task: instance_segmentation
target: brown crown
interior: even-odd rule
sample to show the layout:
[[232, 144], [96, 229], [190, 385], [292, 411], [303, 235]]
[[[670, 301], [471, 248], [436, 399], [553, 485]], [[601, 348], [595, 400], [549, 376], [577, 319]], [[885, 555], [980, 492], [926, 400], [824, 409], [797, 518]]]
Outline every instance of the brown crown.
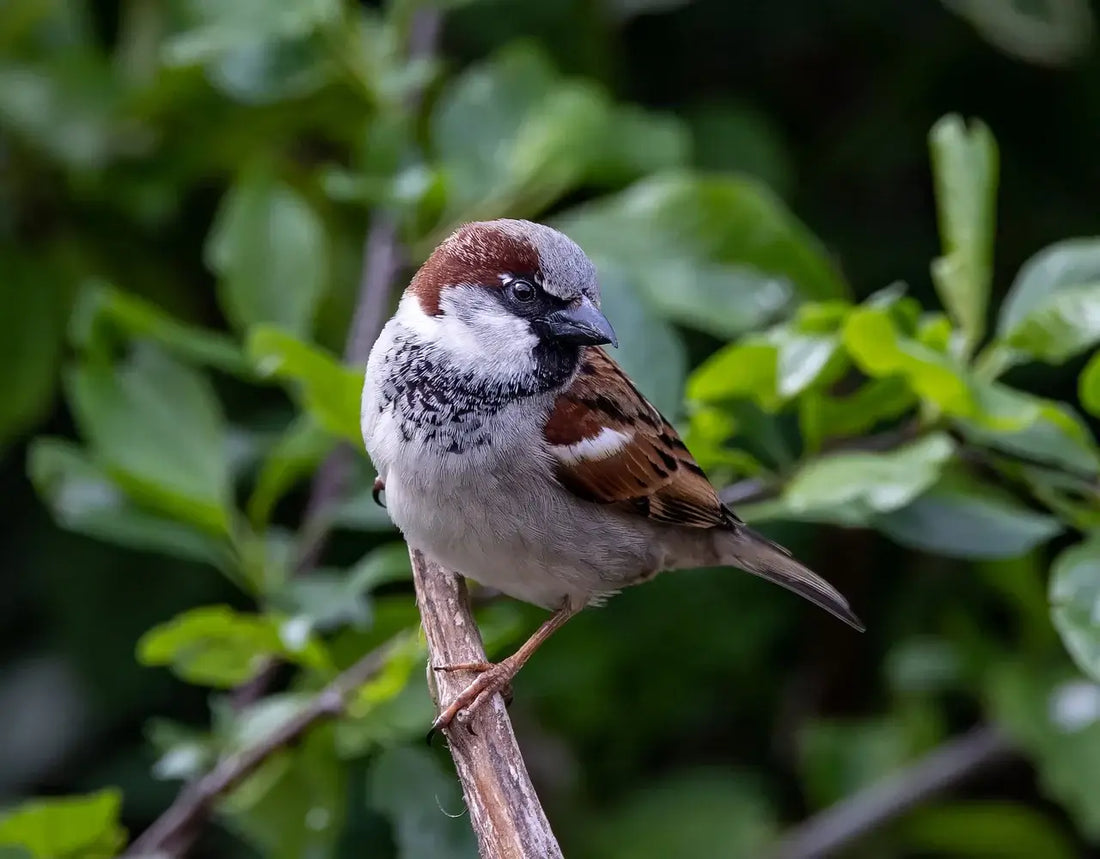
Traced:
[[463, 226], [436, 248], [411, 281], [407, 291], [416, 296], [424, 312], [430, 315], [440, 315], [440, 291], [447, 286], [461, 284], [475, 284], [492, 288], [501, 286], [500, 275], [505, 274], [537, 278], [541, 277], [538, 250], [524, 238], [488, 224], [476, 223]]

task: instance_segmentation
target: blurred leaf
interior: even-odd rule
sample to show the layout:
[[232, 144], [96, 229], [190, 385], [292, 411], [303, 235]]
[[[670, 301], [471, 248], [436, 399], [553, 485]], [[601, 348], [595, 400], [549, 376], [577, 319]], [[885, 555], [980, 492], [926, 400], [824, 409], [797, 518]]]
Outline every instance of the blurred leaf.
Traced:
[[155, 551], [210, 564], [225, 571], [233, 564], [228, 544], [179, 521], [141, 510], [110, 479], [105, 471], [90, 461], [80, 448], [60, 439], [39, 438], [32, 444], [28, 456], [28, 473], [39, 495], [49, 507], [59, 526], [96, 538], [122, 544], [137, 549]]
[[1073, 290], [1100, 281], [1100, 237], [1067, 239], [1050, 245], [1029, 258], [1020, 269], [1001, 307], [997, 329], [999, 338], [1007, 339], [1031, 317], [1056, 300], [1063, 290]]
[[82, 796], [32, 800], [0, 815], [0, 845], [16, 845], [25, 847], [38, 859], [110, 859], [126, 842], [126, 832], [118, 823], [122, 800], [121, 792], [112, 789]]
[[165, 42], [162, 49], [166, 61], [175, 64], [199, 63], [222, 56], [227, 52], [254, 45], [265, 40], [290, 39], [307, 35], [320, 26], [339, 22], [341, 11], [339, 0], [309, 0], [272, 6], [264, 0], [240, 0], [231, 4], [222, 3], [217, 0], [184, 0], [183, 17], [189, 26]]
[[874, 526], [903, 546], [939, 555], [966, 558], [1010, 558], [1019, 556], [1061, 532], [1064, 528], [1055, 518], [1033, 512], [1004, 494], [957, 475], [949, 475], [906, 507], [875, 517]]
[[265, 859], [326, 859], [337, 856], [336, 847], [342, 833], [347, 803], [347, 774], [334, 753], [332, 726], [323, 726], [309, 732], [300, 744], [271, 758], [252, 776], [231, 793], [220, 809], [221, 815], [231, 828], [242, 835], [260, 850]]
[[984, 859], [994, 856], [1004, 859], [1031, 859], [1042, 856], [1046, 859], [1073, 859], [1079, 855], [1074, 842], [1047, 816], [1020, 803], [999, 802], [953, 801], [949, 803], [922, 807], [911, 812], [902, 820], [901, 829], [907, 847], [921, 855]]
[[1068, 650], [1083, 672], [1100, 682], [1100, 534], [1095, 534], [1090, 539], [1064, 550], [1053, 563], [1050, 582], [1050, 598], [1053, 620]]
[[1097, 281], [1083, 285], [1064, 287], [1033, 310], [1005, 335], [1005, 341], [1011, 347], [1040, 360], [1058, 364], [1100, 341], [1100, 274]]
[[1041, 0], [1003, 3], [984, 0], [942, 0], [945, 6], [970, 22], [981, 36], [1001, 51], [1029, 62], [1045, 65], [1067, 65], [1087, 54], [1094, 32], [1093, 14], [1086, 0]]
[[373, 532], [382, 532], [396, 530], [385, 508], [374, 501], [372, 487], [368, 484], [360, 491], [353, 494], [334, 508], [329, 520], [333, 526], [355, 530]]
[[369, 592], [375, 588], [392, 582], [408, 580], [411, 576], [411, 566], [407, 547], [402, 541], [376, 548], [363, 557], [356, 565], [345, 571], [315, 570], [307, 577], [293, 577], [286, 582], [282, 589], [271, 595], [273, 604], [295, 617], [305, 619], [312, 629], [326, 631], [335, 626], [349, 624], [361, 628], [367, 628], [371, 617]]
[[312, 636], [309, 624], [269, 615], [244, 615], [224, 606], [194, 608], [148, 631], [138, 643], [138, 659], [143, 665], [170, 666], [177, 675], [189, 682], [221, 688], [230, 688], [249, 679], [273, 656], [320, 671], [331, 668], [324, 647]]
[[259, 373], [293, 381], [305, 408], [322, 427], [360, 448], [362, 442], [360, 423], [360, 404], [364, 371], [347, 368], [334, 357], [314, 345], [308, 344], [277, 328], [265, 325], [256, 327], [249, 336], [247, 350]]
[[853, 452], [832, 454], [810, 461], [788, 483], [782, 496], [784, 510], [797, 516], [848, 524], [862, 524], [875, 514], [893, 511], [903, 507], [935, 483], [956, 448], [952, 439], [944, 433], [934, 433], [886, 453]]
[[462, 796], [455, 778], [443, 770], [436, 757], [423, 748], [400, 747], [383, 751], [373, 763], [368, 778], [369, 804], [391, 819], [399, 859], [419, 859], [423, 857], [437, 857], [441, 859], [474, 859], [478, 856], [477, 843], [465, 814]]
[[889, 308], [865, 306], [852, 311], [845, 324], [843, 334], [844, 344], [855, 362], [862, 371], [875, 378], [901, 376], [921, 398], [935, 404], [948, 413], [968, 415], [975, 411], [974, 395], [962, 369], [949, 357], [903, 335], [893, 322]]
[[1036, 768], [1044, 792], [1064, 806], [1089, 840], [1100, 839], [1100, 795], [1095, 788], [1095, 773], [1100, 771], [1100, 686], [1092, 682], [1043, 674], [1023, 664], [1005, 663], [989, 675], [987, 693], [997, 721], [1016, 743], [1028, 753]]
[[607, 93], [590, 82], [561, 78], [542, 52], [525, 43], [502, 50], [490, 60], [467, 70], [443, 91], [432, 113], [430, 124], [432, 146], [445, 168], [448, 192], [446, 223], [511, 214], [530, 217], [587, 178], [606, 183], [626, 181], [651, 171], [684, 163], [690, 141], [677, 120], [613, 105]]
[[696, 403], [720, 403], [735, 398], [752, 398], [765, 410], [775, 410], [782, 404], [776, 394], [777, 382], [777, 359], [775, 346], [760, 339], [750, 337], [724, 348], [706, 360], [690, 377], [687, 390], [688, 399]]
[[290, 424], [265, 458], [247, 505], [248, 518], [255, 528], [268, 521], [276, 504], [291, 487], [304, 477], [312, 473], [333, 447], [333, 440], [330, 434], [319, 425], [309, 413], [300, 416]]
[[0, 123], [23, 138], [38, 152], [66, 167], [78, 170], [94, 170], [106, 166], [116, 155], [146, 149], [150, 141], [149, 132], [131, 119], [125, 124], [120, 121], [121, 92], [106, 63], [93, 55], [69, 51], [64, 62], [19, 65], [9, 60], [0, 61]]
[[148, 339], [166, 348], [185, 361], [208, 366], [250, 379], [252, 371], [239, 345], [227, 335], [179, 321], [155, 305], [136, 296], [130, 295], [100, 281], [89, 281], [82, 287], [70, 319], [70, 338], [78, 348], [90, 350], [103, 339], [110, 328], [116, 328], [128, 337]]
[[0, 399], [0, 457], [8, 441], [17, 437], [44, 416], [55, 394], [62, 342], [61, 308], [63, 296], [50, 271], [6, 246], [0, 245], [0, 257], [4, 258], [5, 271], [0, 280], [0, 307], [5, 308], [0, 318], [0, 366], [6, 367], [3, 395]]
[[965, 334], [969, 351], [976, 347], [984, 333], [991, 280], [998, 178], [998, 155], [996, 143], [989, 129], [979, 121], [972, 121], [969, 130], [960, 117], [953, 114], [942, 118], [933, 127], [929, 136], [940, 234], [943, 255], [932, 263], [932, 277], [941, 301]]
[[813, 808], [822, 808], [856, 792], [891, 774], [905, 765], [915, 750], [902, 722], [893, 716], [875, 720], [827, 721], [817, 720], [810, 722], [798, 733], [798, 749], [804, 787]]
[[205, 255], [208, 266], [219, 276], [219, 295], [227, 316], [242, 331], [258, 323], [273, 323], [299, 337], [310, 333], [317, 304], [323, 296], [328, 280], [328, 245], [323, 224], [308, 202], [292, 188], [276, 179], [269, 170], [261, 167], [246, 169], [225, 197], [207, 241]]
[[1079, 396], [1082, 404], [1089, 413], [1096, 416], [1100, 416], [1100, 352], [1092, 357], [1079, 379]]
[[613, 809], [600, 815], [596, 824], [575, 852], [586, 859], [663, 859], [674, 856], [680, 859], [702, 859], [717, 856], [762, 856], [776, 831], [774, 814], [758, 785], [738, 774], [715, 769], [679, 773], [660, 782], [637, 788]]
[[[1033, 460], [1062, 466], [1078, 473], [1093, 474], [1100, 470], [1100, 455], [1088, 429], [1078, 415], [1066, 404], [1033, 396], [996, 383], [976, 387], [980, 402], [986, 410], [986, 425], [974, 420], [960, 420], [956, 424], [968, 441]], [[997, 415], [992, 422], [1016, 424], [1019, 428], [1000, 428], [990, 425], [989, 414]]]
[[555, 219], [555, 225], [584, 247], [599, 267], [613, 263], [630, 272], [648, 301], [670, 319], [722, 337], [734, 336], [772, 321], [790, 306], [797, 292], [808, 298], [830, 298], [844, 295], [847, 289], [816, 239], [767, 188], [750, 179], [730, 176], [701, 177], [687, 173], [667, 173], [649, 177], [618, 194], [572, 209]]
[[916, 396], [899, 376], [869, 380], [847, 397], [831, 397], [823, 391], [808, 391], [798, 399], [799, 425], [808, 451], [818, 451], [825, 440], [855, 437], [873, 429], [882, 422], [897, 419], [911, 411], [916, 403]]
[[220, 406], [205, 377], [149, 346], [141, 345], [117, 368], [91, 359], [77, 365], [66, 375], [69, 398], [81, 429], [88, 439], [94, 455], [135, 499], [213, 531], [228, 532], [230, 492], [225, 429]]
[[776, 326], [765, 333], [745, 338], [724, 348], [708, 358], [692, 375], [689, 386], [689, 398], [699, 402], [720, 402], [737, 397], [751, 398], [767, 411], [773, 411], [817, 383], [837, 352], [838, 338], [836, 334], [800, 332], [794, 326]]
[[614, 357], [647, 398], [665, 415], [672, 419], [681, 411], [684, 381], [687, 370], [687, 357], [680, 337], [674, 329], [637, 298], [628, 275], [620, 266], [604, 266], [599, 273], [603, 311], [622, 334], [619, 348], [615, 350]]

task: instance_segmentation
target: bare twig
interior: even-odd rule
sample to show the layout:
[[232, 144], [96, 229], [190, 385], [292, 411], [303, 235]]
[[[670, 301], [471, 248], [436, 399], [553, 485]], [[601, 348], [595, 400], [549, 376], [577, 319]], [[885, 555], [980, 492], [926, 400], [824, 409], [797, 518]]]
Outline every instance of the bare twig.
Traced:
[[1015, 752], [1008, 740], [994, 727], [982, 726], [947, 742], [899, 773], [870, 786], [805, 821], [785, 836], [771, 854], [772, 859], [821, 859], [852, 843], [932, 797], [982, 770], [1011, 759]]
[[[495, 695], [474, 713], [468, 726], [455, 724], [445, 730], [483, 859], [554, 859], [562, 854], [531, 782], [501, 696]], [[464, 580], [430, 560], [415, 549], [411, 553], [417, 600], [428, 645], [430, 664], [453, 664], [486, 661], [486, 656], [478, 628], [469, 607]], [[433, 672], [429, 666], [429, 684], [436, 690], [437, 702], [453, 700], [471, 679], [467, 672]]]
[[263, 762], [292, 743], [318, 722], [341, 715], [351, 694], [381, 670], [389, 654], [390, 646], [383, 646], [365, 656], [337, 677], [306, 704], [303, 709], [258, 743], [223, 759], [209, 772], [183, 789], [170, 806], [129, 848], [124, 856], [182, 856], [192, 843], [196, 829], [208, 816], [215, 801], [238, 785], [257, 770]]

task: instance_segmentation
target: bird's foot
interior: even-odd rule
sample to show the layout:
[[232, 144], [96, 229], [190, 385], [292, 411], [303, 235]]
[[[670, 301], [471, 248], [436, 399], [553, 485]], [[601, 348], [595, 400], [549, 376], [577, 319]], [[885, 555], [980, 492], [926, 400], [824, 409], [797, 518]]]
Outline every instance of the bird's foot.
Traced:
[[372, 496], [374, 501], [378, 506], [385, 507], [385, 505], [382, 501], [380, 496], [385, 490], [385, 484], [381, 477], [376, 477], [373, 483], [372, 492]]
[[476, 711], [494, 694], [501, 692], [507, 701], [511, 698], [510, 684], [521, 665], [510, 657], [498, 663], [483, 662], [433, 666], [436, 671], [454, 671], [465, 670], [479, 672], [479, 676], [457, 695], [450, 705], [443, 710], [433, 723], [430, 734], [447, 727], [455, 721], [467, 725]]

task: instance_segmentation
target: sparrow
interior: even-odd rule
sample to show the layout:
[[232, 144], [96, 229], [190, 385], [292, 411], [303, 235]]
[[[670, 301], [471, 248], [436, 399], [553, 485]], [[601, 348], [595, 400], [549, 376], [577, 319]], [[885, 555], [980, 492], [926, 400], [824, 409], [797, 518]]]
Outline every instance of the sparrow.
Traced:
[[861, 631], [863, 626], [838, 590], [746, 524], [724, 503], [669, 421], [651, 405], [602, 346], [619, 344], [611, 324], [601, 311], [596, 267], [575, 242], [549, 226], [521, 220], [466, 223], [439, 245], [416, 272], [369, 354], [362, 397], [361, 426], [366, 449], [377, 471], [376, 493], [384, 490], [387, 512], [409, 543], [466, 578], [554, 612], [515, 653], [499, 662], [432, 666], [437, 670], [477, 672], [476, 678], [438, 715], [432, 731], [465, 719], [509, 682], [542, 643], [579, 611], [662, 571], [709, 566], [734, 566], [790, 589]]

